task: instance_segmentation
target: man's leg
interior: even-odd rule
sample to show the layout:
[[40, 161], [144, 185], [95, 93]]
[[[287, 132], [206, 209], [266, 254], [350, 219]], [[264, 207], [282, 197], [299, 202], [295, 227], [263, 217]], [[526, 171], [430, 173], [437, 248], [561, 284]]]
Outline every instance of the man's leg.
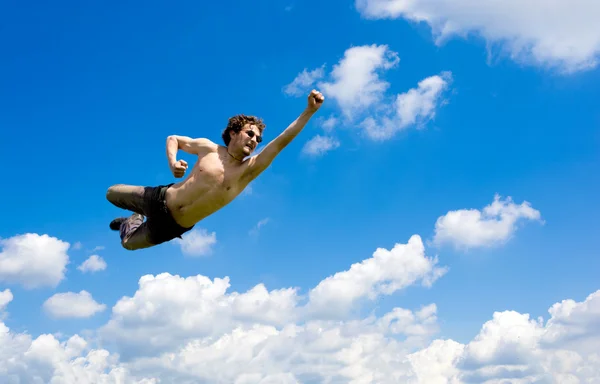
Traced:
[[[144, 216], [148, 216], [148, 212], [147, 204], [144, 197], [147, 187], [121, 184], [117, 184], [112, 186], [107, 190], [106, 197], [112, 204], [120, 208], [125, 209], [140, 214]], [[120, 230], [122, 224], [129, 218], [125, 217], [118, 217], [111, 221], [110, 225], [109, 225], [112, 230], [116, 231]]]
[[114, 206], [134, 212], [130, 217], [119, 217], [113, 220], [110, 224], [111, 229], [120, 232], [121, 243], [124, 248], [130, 250], [145, 248], [152, 246], [149, 240], [149, 231], [143, 217], [148, 215], [148, 210], [147, 203], [145, 198], [147, 187], [121, 184], [110, 186], [105, 196]]
[[133, 250], [151, 247], [155, 245], [150, 240], [150, 232], [148, 222], [144, 222], [144, 217], [138, 213], [134, 213], [129, 217], [124, 219], [121, 223], [119, 229], [122, 246], [128, 250]]
[[142, 186], [138, 186], [121, 184], [117, 184], [108, 188], [106, 195], [107, 200], [117, 207], [135, 212], [148, 217], [146, 210], [146, 204], [144, 200], [145, 192], [147, 188]]

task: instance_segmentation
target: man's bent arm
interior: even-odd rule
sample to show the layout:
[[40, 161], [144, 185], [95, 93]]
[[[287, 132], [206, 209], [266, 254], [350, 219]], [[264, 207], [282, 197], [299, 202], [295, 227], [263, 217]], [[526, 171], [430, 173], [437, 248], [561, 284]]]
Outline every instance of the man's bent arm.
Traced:
[[248, 175], [252, 180], [267, 168], [278, 154], [299, 134], [316, 111], [307, 108], [301, 113], [299, 117], [295, 120], [276, 138], [267, 144], [263, 150], [256, 156], [249, 160]]
[[201, 149], [210, 147], [215, 145], [214, 143], [208, 139], [202, 138], [193, 139], [189, 137], [185, 136], [173, 135], [167, 136], [166, 147], [166, 152], [168, 161], [170, 165], [177, 161], [176, 156], [179, 149], [191, 154], [198, 154]]

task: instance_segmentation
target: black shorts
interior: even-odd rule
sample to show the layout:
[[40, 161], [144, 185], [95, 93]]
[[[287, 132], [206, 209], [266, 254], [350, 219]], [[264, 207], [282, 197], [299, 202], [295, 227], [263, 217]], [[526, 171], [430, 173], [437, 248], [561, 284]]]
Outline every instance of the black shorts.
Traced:
[[165, 197], [167, 189], [174, 184], [162, 185], [154, 187], [145, 187], [144, 192], [144, 198], [145, 211], [147, 216], [145, 225], [147, 226], [149, 233], [149, 240], [154, 244], [159, 244], [177, 238], [181, 238], [181, 235], [191, 230], [194, 226], [187, 228], [181, 226], [175, 222], [170, 211], [167, 206]]

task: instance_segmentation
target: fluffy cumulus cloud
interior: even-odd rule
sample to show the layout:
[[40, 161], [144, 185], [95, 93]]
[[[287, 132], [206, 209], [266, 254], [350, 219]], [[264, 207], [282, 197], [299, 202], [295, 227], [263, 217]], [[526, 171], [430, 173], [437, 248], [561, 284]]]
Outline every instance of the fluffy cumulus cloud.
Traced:
[[[305, 296], [294, 287], [271, 290], [260, 284], [242, 293], [229, 291], [229, 278], [211, 280], [204, 276], [181, 277], [165, 273], [155, 276], [149, 275], [141, 278], [137, 292], [131, 297], [123, 297], [113, 308], [111, 319], [98, 333], [105, 342], [117, 344], [123, 360], [129, 368], [146, 376], [179, 382], [288, 382], [292, 383], [332, 381], [347, 382], [378, 381], [411, 376], [410, 366], [403, 360], [410, 351], [426, 347], [428, 338], [437, 332], [437, 305], [431, 304], [413, 309], [395, 308], [380, 316], [357, 317], [349, 314], [367, 302], [414, 284], [431, 285], [446, 270], [436, 266], [437, 260], [427, 257], [420, 238], [414, 235], [407, 244], [399, 244], [390, 250], [378, 249], [373, 257], [325, 279]], [[342, 302], [333, 309], [329, 308], [334, 302]]]
[[600, 290], [588, 296], [583, 302], [567, 300], [553, 305], [549, 310], [550, 318], [546, 323], [541, 319], [531, 319], [529, 315], [510, 311], [495, 313], [492, 319], [485, 323], [476, 337], [465, 346], [452, 348], [452, 341], [447, 341], [432, 345], [425, 351], [433, 354], [440, 353], [439, 349], [451, 347], [453, 356], [451, 363], [442, 368], [449, 369], [449, 378], [462, 382], [494, 383], [509, 378], [519, 383], [567, 383], [600, 382], [600, 352], [597, 347], [600, 342]]
[[400, 60], [399, 55], [386, 45], [374, 45], [354, 46], [346, 50], [338, 63], [333, 66], [330, 73], [326, 76], [324, 66], [312, 71], [305, 69], [284, 89], [293, 88], [295, 94], [301, 94], [300, 89], [305, 92], [314, 87], [320, 89], [328, 100], [337, 107], [337, 111], [320, 123], [327, 136], [317, 135], [305, 145], [304, 152], [308, 154], [322, 154], [339, 146], [339, 141], [331, 136], [331, 132], [335, 126], [349, 126], [361, 128], [367, 138], [378, 141], [390, 139], [399, 131], [412, 127], [419, 128], [434, 118], [439, 107], [446, 102], [444, 96], [452, 80], [451, 72], [435, 74], [419, 81], [415, 87], [402, 93], [394, 93], [390, 91], [391, 85], [384, 77], [387, 72], [398, 67]]
[[311, 321], [303, 324], [289, 324], [280, 328], [264, 325], [238, 327], [218, 337], [195, 340], [173, 353], [136, 361], [134, 365], [137, 370], [176, 382], [221, 383], [371, 383], [402, 382], [412, 376], [411, 369], [405, 358], [409, 351], [421, 344], [417, 341], [399, 341], [399, 339], [412, 336], [412, 329], [424, 328], [426, 332], [432, 332], [428, 328], [430, 319], [421, 320], [419, 315], [409, 311], [389, 314], [389, 321], [401, 324], [391, 329], [387, 323], [371, 318], [356, 321], [338, 322]]
[[73, 292], [59, 293], [55, 294], [46, 300], [43, 305], [44, 310], [51, 316], [57, 318], [87, 318], [105, 310], [107, 305], [103, 304], [97, 303], [89, 292], [83, 290], [78, 293]]
[[389, 295], [399, 290], [419, 282], [423, 285], [428, 287], [447, 272], [447, 268], [437, 266], [438, 259], [426, 257], [424, 246], [420, 237], [415, 235], [405, 244], [397, 244], [390, 250], [380, 248], [374, 252], [373, 257], [351, 266], [349, 270], [337, 273], [323, 280], [309, 293], [310, 299], [309, 308], [311, 312], [315, 312], [322, 316], [345, 316], [357, 301], [364, 299], [374, 300], [381, 295]]
[[254, 322], [274, 326], [281, 325], [292, 320], [297, 298], [295, 289], [287, 289], [268, 291], [265, 286], [259, 285], [244, 293], [226, 293], [230, 285], [228, 278], [216, 278], [212, 280], [204, 276], [179, 277], [164, 273], [156, 276], [147, 275], [140, 279], [138, 291], [131, 297], [124, 297], [114, 306], [111, 319], [100, 331], [104, 336], [120, 344], [125, 354], [139, 354], [170, 350], [194, 338], [220, 335], [246, 322]]
[[51, 236], [29, 233], [0, 240], [0, 248], [0, 282], [20, 285], [27, 289], [32, 289], [46, 287], [56, 287], [64, 278], [69, 258], [67, 254], [70, 244]]
[[147, 384], [159, 384], [158, 380], [151, 378], [136, 378], [130, 375], [128, 369], [119, 364], [118, 356], [104, 349], [91, 348], [86, 340], [77, 335], [61, 342], [52, 335], [48, 334], [41, 335], [34, 339], [29, 334], [11, 332], [5, 324], [0, 322], [0, 376], [8, 383], [47, 383], [58, 384], [81, 383], [116, 384], [126, 383]]
[[390, 50], [387, 45], [368, 45], [348, 48], [339, 62], [333, 68], [330, 81], [324, 81], [317, 83], [324, 93], [334, 99], [338, 104], [346, 117], [352, 117], [377, 103], [381, 102], [383, 97], [390, 86], [388, 82], [381, 78], [382, 73], [397, 66], [400, 60], [398, 54]]
[[[244, 293], [222, 294], [225, 280], [213, 282], [202, 276], [183, 278], [166, 274], [144, 277], [133, 298], [123, 298], [113, 309], [113, 321], [118, 322], [118, 341], [125, 336], [137, 343], [136, 353], [128, 356], [95, 347], [77, 334], [61, 342], [52, 335], [41, 335], [35, 339], [24, 333], [12, 332], [0, 322], [0, 375], [12, 382], [47, 382], [150, 383], [168, 382], [189, 383], [312, 383], [323, 382], [366, 383], [498, 383], [507, 380], [517, 383], [593, 383], [600, 379], [600, 354], [596, 346], [600, 343], [600, 290], [581, 301], [565, 300], [551, 306], [548, 321], [512, 311], [494, 313], [471, 342], [462, 344], [453, 340], [434, 338], [439, 329], [437, 307], [433, 304], [414, 309], [396, 308], [380, 316], [328, 320], [317, 317], [300, 319], [291, 315], [297, 305], [295, 290], [268, 291], [260, 285]], [[195, 285], [202, 285], [207, 290], [194, 300], [173, 293], [184, 286], [198, 292]], [[173, 340], [169, 340], [168, 327], [172, 327]], [[172, 316], [166, 309], [175, 310]]]
[[574, 3], [567, 1], [530, 0], [526, 2], [518, 0], [493, 1], [453, 0], [355, 0], [356, 8], [364, 17], [372, 19], [394, 19], [401, 18], [412, 22], [428, 24], [438, 45], [453, 37], [466, 37], [473, 35], [484, 39], [490, 51], [497, 49], [518, 62], [554, 68], [568, 72], [589, 69], [597, 66], [600, 52], [600, 25], [597, 21], [600, 16], [600, 3], [595, 0], [579, 0]]
[[472, 209], [462, 209], [449, 212], [445, 215], [438, 218], [435, 225], [435, 232], [434, 241], [435, 245], [451, 244], [458, 248], [484, 247], [497, 245], [510, 239], [518, 228], [518, 224], [524, 221], [541, 221], [541, 213], [532, 207], [530, 203], [524, 202], [518, 205], [509, 197], [503, 201], [499, 195], [495, 195], [493, 202], [482, 210]]
[[[581, 301], [565, 300], [549, 307], [547, 320], [512, 311], [493, 313], [474, 338], [465, 344], [439, 337], [438, 307], [434, 302], [412, 308], [395, 307], [379, 313], [373, 310], [362, 311], [382, 295], [389, 295], [408, 286], [431, 286], [448, 271], [436, 259], [427, 256], [420, 237], [415, 234], [404, 244], [396, 244], [392, 249], [377, 249], [372, 256], [324, 279], [304, 295], [297, 287], [271, 289], [261, 283], [243, 292], [230, 291], [229, 277], [211, 279], [201, 275], [183, 277], [166, 273], [142, 276], [132, 296], [123, 296], [113, 307], [109, 320], [87, 339], [79, 335], [62, 338], [46, 333], [36, 337], [10, 329], [0, 320], [0, 376], [12, 383], [70, 383], [75, 382], [156, 384], [166, 382], [189, 383], [411, 383], [499, 383], [508, 381], [518, 383], [591, 383], [600, 381], [600, 290]], [[13, 299], [9, 290], [0, 293], [3, 308]]]

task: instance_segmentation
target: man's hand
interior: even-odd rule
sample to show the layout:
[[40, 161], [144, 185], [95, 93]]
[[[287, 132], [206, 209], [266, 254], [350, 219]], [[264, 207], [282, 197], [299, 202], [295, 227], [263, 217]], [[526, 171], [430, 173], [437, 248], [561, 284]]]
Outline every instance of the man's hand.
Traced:
[[308, 105], [307, 109], [312, 112], [316, 112], [321, 106], [324, 101], [324, 96], [319, 92], [315, 90], [312, 90], [308, 97]]
[[180, 178], [184, 175], [186, 170], [187, 170], [188, 165], [186, 161], [184, 160], [179, 160], [177, 161], [171, 165], [171, 170], [173, 174], [176, 178]]
[[277, 137], [265, 146], [263, 150], [257, 155], [253, 157], [248, 161], [248, 165], [244, 176], [246, 181], [251, 181], [267, 168], [278, 154], [297, 136], [314, 114], [322, 105], [324, 101], [323, 94], [313, 89], [308, 96], [308, 104], [306, 109]]

